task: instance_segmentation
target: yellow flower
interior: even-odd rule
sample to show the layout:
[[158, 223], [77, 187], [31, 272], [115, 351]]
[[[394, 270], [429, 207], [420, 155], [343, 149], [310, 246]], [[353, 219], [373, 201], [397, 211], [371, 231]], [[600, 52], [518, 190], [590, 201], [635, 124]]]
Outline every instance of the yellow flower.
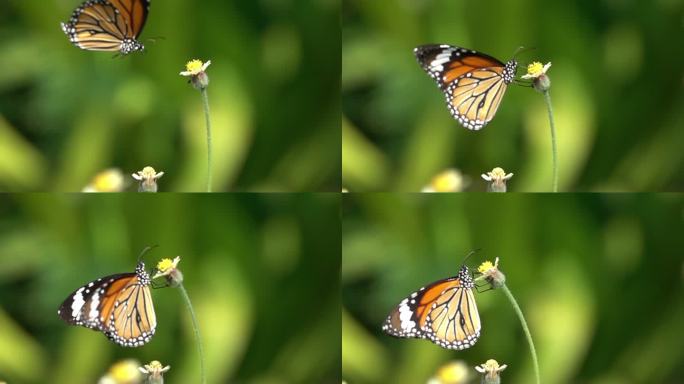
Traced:
[[156, 181], [164, 175], [164, 172], [157, 173], [153, 167], [147, 166], [142, 170], [132, 174], [133, 178], [141, 182], [139, 188], [139, 192], [157, 192], [158, 187]]
[[186, 71], [179, 72], [181, 76], [190, 77], [189, 81], [195, 89], [203, 91], [208, 87], [209, 83], [209, 78], [205, 71], [211, 63], [210, 59], [204, 63], [200, 60], [195, 59], [190, 61], [186, 65]]
[[469, 370], [468, 366], [462, 361], [453, 361], [440, 367], [435, 376], [428, 381], [428, 384], [460, 384], [468, 382]]
[[157, 265], [157, 271], [152, 278], [155, 279], [164, 276], [169, 285], [174, 287], [180, 285], [183, 281], [183, 274], [177, 267], [180, 261], [180, 255], [171, 260], [167, 258], [160, 261]]
[[544, 65], [539, 62], [534, 62], [529, 64], [527, 69], [527, 73], [520, 78], [525, 79], [534, 79], [538, 78], [546, 73], [551, 66], [550, 62]]
[[485, 261], [478, 267], [478, 271], [481, 275], [476, 280], [484, 279], [495, 288], [502, 286], [505, 282], [505, 276], [498, 268], [499, 259], [498, 256], [493, 264], [489, 261]]
[[487, 174], [483, 174], [481, 175], [484, 180], [489, 181], [504, 181], [509, 179], [513, 177], [513, 173], [506, 174], [504, 170], [499, 167], [495, 167], [491, 172], [487, 172]]
[[125, 186], [125, 181], [123, 173], [118, 168], [110, 168], [98, 173], [87, 186], [83, 188], [82, 192], [119, 192], [123, 190]]
[[429, 185], [423, 187], [422, 192], [459, 192], [463, 190], [465, 182], [463, 177], [459, 170], [455, 169], [448, 169], [433, 177]]
[[189, 61], [186, 65], [186, 71], [179, 72], [181, 76], [196, 76], [199, 74], [204, 72], [211, 63], [210, 59], [204, 63], [201, 60], [196, 59]]
[[132, 384], [141, 383], [142, 376], [138, 370], [140, 364], [134, 359], [126, 359], [117, 362], [110, 367], [106, 375], [100, 379], [99, 383]]
[[180, 256], [177, 256], [172, 260], [168, 258], [165, 258], [158, 262], [157, 267], [158, 271], [162, 274], [159, 276], [162, 276], [169, 273], [172, 269], [176, 269], [177, 266], [180, 260]]
[[[494, 266], [490, 261], [484, 261], [478, 268], [478, 272], [480, 273], [484, 273], [490, 269], [495, 267]], [[497, 260], [498, 262], [498, 259]]]
[[146, 166], [140, 171], [131, 175], [137, 180], [144, 180], [157, 179], [163, 176], [164, 172], [157, 173], [154, 168], [150, 167], [151, 166]]
[[168, 371], [171, 368], [168, 365], [164, 367], [159, 361], [155, 360], [147, 364], [143, 367], [139, 367], [140, 372], [147, 374], [151, 379], [157, 379], [161, 378], [162, 374]]
[[514, 174], [512, 173], [506, 174], [504, 170], [500, 167], [496, 167], [491, 171], [481, 175], [484, 180], [491, 182], [489, 186], [489, 190], [493, 192], [506, 192], [506, 181], [510, 179]]
[[486, 378], [494, 378], [499, 376], [499, 373], [507, 368], [507, 364], [501, 365], [495, 360], [489, 358], [485, 363], [475, 367], [476, 370], [481, 373], [484, 373]]

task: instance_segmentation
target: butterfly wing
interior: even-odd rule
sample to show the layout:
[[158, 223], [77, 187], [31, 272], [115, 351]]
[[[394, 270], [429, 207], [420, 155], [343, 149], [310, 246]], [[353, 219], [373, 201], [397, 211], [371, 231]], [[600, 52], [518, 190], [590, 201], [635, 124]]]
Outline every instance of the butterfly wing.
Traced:
[[118, 9], [124, 20], [126, 20], [126, 36], [136, 39], [139, 37], [146, 22], [150, 4], [150, 0], [107, 0]]
[[66, 322], [71, 325], [78, 325], [97, 330], [101, 330], [107, 317], [103, 309], [107, 297], [107, 293], [113, 284], [128, 281], [135, 276], [135, 273], [124, 273], [104, 277], [91, 282], [81, 287], [68, 296], [61, 305], [58, 310], [58, 315]]
[[403, 338], [424, 338], [425, 334], [420, 323], [423, 316], [427, 311], [427, 303], [422, 301], [426, 292], [430, 291], [433, 286], [449, 279], [447, 279], [434, 283], [427, 287], [421, 287], [419, 290], [412, 293], [400, 302], [390, 313], [386, 319], [382, 327], [383, 331], [392, 336]]
[[102, 330], [109, 339], [122, 346], [133, 347], [140, 346], [150, 341], [156, 329], [156, 317], [150, 292], [149, 286], [141, 281], [136, 274], [133, 278], [113, 284], [109, 292], [103, 308], [103, 313], [108, 315], [105, 319]]
[[424, 318], [423, 326], [426, 337], [436, 344], [444, 348], [460, 350], [468, 348], [475, 344], [480, 335], [481, 324], [472, 289], [466, 288], [456, 281], [452, 281], [439, 287], [441, 293], [431, 302], [432, 306]]
[[155, 331], [157, 322], [149, 287], [150, 283], [149, 275], [144, 271], [144, 263], [140, 262], [133, 273], [115, 274], [98, 279], [83, 286], [75, 291], [66, 298], [58, 310], [58, 315], [68, 324], [82, 326], [103, 332], [109, 339], [122, 346], [131, 347], [140, 346], [150, 341]]
[[425, 45], [414, 48], [414, 53], [422, 68], [434, 79], [445, 94], [449, 110], [454, 118], [465, 127], [472, 130], [479, 130], [492, 120], [497, 110], [508, 84], [513, 81], [517, 62], [512, 60], [505, 64], [491, 56], [463, 48], [446, 45]]
[[425, 338], [444, 348], [451, 349], [464, 349], [474, 345], [480, 335], [481, 325], [479, 316], [472, 291], [473, 283], [467, 268], [464, 265], [457, 276], [437, 281], [413, 293], [403, 300], [388, 316], [382, 328], [388, 334], [396, 337], [409, 338]]
[[62, 23], [62, 28], [72, 43], [81, 49], [99, 51], [118, 51], [124, 54], [144, 49], [143, 45], [136, 40], [140, 34], [145, 23], [149, 8], [149, 0], [89, 0], [75, 9], [68, 24]]

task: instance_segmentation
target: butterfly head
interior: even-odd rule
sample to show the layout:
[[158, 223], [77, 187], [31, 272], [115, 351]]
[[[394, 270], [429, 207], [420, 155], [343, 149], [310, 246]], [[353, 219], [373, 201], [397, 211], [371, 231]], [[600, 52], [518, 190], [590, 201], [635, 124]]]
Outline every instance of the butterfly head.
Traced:
[[512, 59], [505, 64], [504, 69], [502, 74], [504, 82], [508, 84], [512, 83], [514, 81], [518, 63], [515, 59]]
[[127, 38], [122, 41], [120, 49], [120, 54], [124, 55], [137, 51], [144, 51], [144, 45], [140, 42], [136, 40], [128, 38]]
[[136, 267], [135, 272], [138, 277], [139, 280], [141, 285], [148, 285], [152, 282], [149, 275], [145, 268], [145, 265], [143, 261], [139, 261]]
[[458, 278], [461, 282], [461, 286], [472, 289], [474, 287], [474, 283], [468, 267], [464, 264], [459, 271], [457, 276]]

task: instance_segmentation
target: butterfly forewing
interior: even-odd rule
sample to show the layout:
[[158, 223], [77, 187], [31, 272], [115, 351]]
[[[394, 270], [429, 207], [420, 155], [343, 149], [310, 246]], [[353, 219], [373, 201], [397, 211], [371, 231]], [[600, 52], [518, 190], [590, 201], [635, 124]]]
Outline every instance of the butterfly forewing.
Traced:
[[123, 19], [127, 21], [127, 36], [138, 38], [141, 33], [146, 21], [149, 10], [150, 2], [149, 0], [107, 0], [119, 10], [119, 12], [125, 16]]
[[419, 324], [420, 318], [426, 307], [417, 305], [426, 287], [422, 287], [417, 291], [413, 293], [408, 297], [401, 301], [399, 305], [395, 307], [387, 318], [383, 326], [383, 330], [390, 335], [403, 338], [420, 338], [425, 337]]
[[447, 45], [425, 45], [414, 48], [414, 53], [421, 66], [437, 83], [445, 95], [448, 108], [453, 117], [463, 126], [472, 130], [479, 130], [492, 120], [496, 112], [507, 87], [514, 79], [517, 62], [512, 60], [505, 64], [491, 56], [463, 48]]
[[113, 283], [123, 281], [136, 275], [134, 273], [124, 273], [104, 277], [91, 282], [81, 287], [68, 296], [64, 301], [58, 310], [58, 315], [65, 321], [70, 324], [84, 326], [93, 329], [99, 330], [105, 322], [104, 314], [109, 313], [102, 310], [107, 304], [104, 299], [107, 297], [107, 290]]
[[444, 348], [451, 349], [464, 349], [473, 345], [479, 337], [481, 327], [480, 320], [472, 290], [474, 285], [468, 270], [464, 265], [457, 276], [438, 281], [420, 289], [403, 300], [388, 316], [383, 326], [383, 330], [392, 336], [410, 338], [425, 338]]

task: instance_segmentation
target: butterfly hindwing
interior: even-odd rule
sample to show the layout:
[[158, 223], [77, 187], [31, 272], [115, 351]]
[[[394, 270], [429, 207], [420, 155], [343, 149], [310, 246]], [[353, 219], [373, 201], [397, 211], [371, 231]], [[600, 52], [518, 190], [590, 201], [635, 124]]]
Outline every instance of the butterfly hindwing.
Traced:
[[140, 280], [136, 276], [135, 280], [128, 283], [121, 290], [116, 293], [116, 297], [113, 301], [113, 308], [109, 317], [105, 323], [105, 335], [113, 341], [123, 346], [129, 346], [134, 347], [142, 345], [150, 340], [155, 331], [156, 325], [156, 318], [148, 285], [142, 285]]

